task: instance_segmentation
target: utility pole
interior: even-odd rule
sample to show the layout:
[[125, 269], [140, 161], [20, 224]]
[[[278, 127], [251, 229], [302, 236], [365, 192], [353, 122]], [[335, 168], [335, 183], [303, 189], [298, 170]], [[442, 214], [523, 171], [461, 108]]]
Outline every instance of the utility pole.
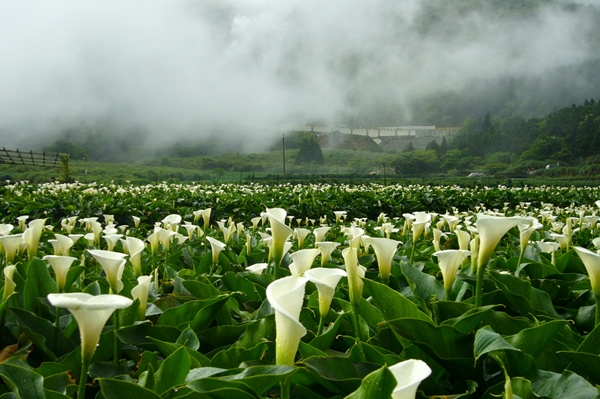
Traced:
[[283, 177], [285, 180], [286, 174], [286, 169], [285, 150], [285, 135], [283, 132], [282, 137], [282, 145], [283, 163]]
[[383, 172], [384, 182], [384, 186], [387, 186], [386, 173], [386, 163], [383, 163]]

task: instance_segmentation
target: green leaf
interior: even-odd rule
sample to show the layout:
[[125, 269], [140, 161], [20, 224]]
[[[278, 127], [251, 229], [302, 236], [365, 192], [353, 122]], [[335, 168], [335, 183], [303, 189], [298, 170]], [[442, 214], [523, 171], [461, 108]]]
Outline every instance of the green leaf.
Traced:
[[461, 332], [455, 328], [447, 325], [435, 326], [432, 323], [416, 319], [401, 319], [388, 322], [397, 331], [399, 335], [411, 342], [419, 346], [432, 356], [439, 359], [473, 359], [473, 339], [471, 335]]
[[134, 383], [126, 381], [113, 379], [99, 379], [101, 391], [105, 398], [116, 399], [129, 399], [133, 398], [156, 399], [160, 399], [160, 396], [148, 389]]
[[558, 319], [562, 319], [556, 311], [549, 296], [546, 292], [540, 290], [533, 287], [530, 282], [510, 275], [490, 271], [489, 273], [492, 280], [496, 282], [512, 306], [523, 316], [529, 318], [540, 315], [544, 315]]
[[546, 396], [555, 399], [588, 399], [598, 397], [598, 390], [592, 385], [580, 376], [569, 371], [565, 371], [561, 374], [540, 370], [536, 378], [532, 381], [531, 388], [533, 392], [539, 396]]
[[155, 375], [155, 392], [162, 394], [172, 387], [185, 384], [186, 377], [190, 371], [191, 363], [190, 357], [185, 347], [181, 347], [174, 352], [163, 361], [160, 366]]
[[174, 308], [168, 309], [158, 318], [157, 325], [161, 325], [174, 326], [181, 329], [188, 324], [194, 331], [199, 332], [206, 328], [211, 320], [215, 317], [220, 308], [224, 305], [229, 298], [229, 294], [225, 294], [210, 299], [190, 301]]
[[138, 346], [151, 351], [155, 351], [158, 349], [152, 338], [165, 342], [176, 342], [182, 332], [173, 326], [154, 326], [148, 321], [140, 323], [121, 328], [117, 332], [118, 338], [124, 343], [136, 346]]
[[25, 310], [17, 308], [9, 308], [10, 311], [23, 331], [34, 344], [41, 350], [52, 360], [56, 360], [57, 356], [61, 356], [73, 350], [78, 346], [64, 336], [64, 332], [56, 327], [46, 319], [39, 318], [34, 314]]
[[242, 362], [261, 359], [267, 348], [267, 344], [261, 343], [252, 348], [248, 349], [237, 347], [233, 347], [219, 352], [211, 359], [210, 364], [211, 367], [226, 368], [237, 368]]
[[409, 283], [415, 294], [422, 298], [425, 302], [429, 304], [432, 297], [436, 297], [439, 299], [445, 298], [445, 293], [443, 284], [430, 275], [422, 272], [407, 262], [401, 262], [401, 269], [403, 274], [409, 282]]
[[361, 383], [360, 387], [354, 392], [346, 397], [346, 399], [361, 399], [384, 398], [390, 397], [398, 383], [392, 372], [385, 366], [367, 375]]
[[45, 399], [43, 383], [43, 377], [33, 371], [14, 365], [3, 363], [5, 364], [0, 364], [0, 375], [4, 381], [10, 388], [13, 393], [19, 398], [24, 399]]
[[239, 374], [222, 377], [223, 380], [234, 380], [242, 382], [251, 388], [257, 396], [264, 396], [265, 393], [297, 369], [291, 366], [286, 366], [268, 365], [266, 366], [255, 366], [246, 368]]
[[191, 328], [186, 328], [177, 339], [176, 343], [187, 347], [193, 350], [198, 350], [200, 346], [200, 343], [197, 336]]
[[416, 305], [401, 294], [386, 285], [368, 279], [364, 279], [365, 286], [369, 291], [376, 307], [380, 310], [387, 321], [405, 318], [417, 319], [433, 323], [430, 317], [421, 311]]
[[212, 378], [205, 378], [203, 379], [195, 380], [187, 384], [186, 386], [194, 391], [209, 394], [209, 397], [216, 399], [230, 399], [234, 398], [238, 399], [253, 399], [258, 398], [254, 394], [251, 388], [242, 382], [236, 381], [228, 381]]
[[507, 342], [516, 348], [536, 358], [545, 350], [556, 335], [568, 323], [565, 321], [558, 320], [545, 323], [535, 327], [523, 330], [519, 333], [505, 338]]
[[29, 265], [27, 269], [27, 275], [23, 294], [24, 302], [24, 309], [38, 315], [48, 314], [47, 308], [40, 303], [38, 298], [46, 298], [49, 293], [57, 293], [58, 289], [56, 283], [51, 276], [45, 262], [38, 258], [34, 258]]

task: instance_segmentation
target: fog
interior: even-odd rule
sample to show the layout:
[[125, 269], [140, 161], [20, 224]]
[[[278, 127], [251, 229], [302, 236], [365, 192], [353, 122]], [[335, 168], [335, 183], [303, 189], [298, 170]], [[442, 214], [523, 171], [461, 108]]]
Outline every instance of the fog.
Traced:
[[[118, 135], [140, 130], [145, 144], [160, 147], [178, 140], [212, 137], [216, 134], [254, 151], [268, 145], [267, 136], [307, 123], [382, 125], [420, 123], [420, 117], [412, 106], [414, 101], [442, 91], [462, 91], [473, 81], [508, 78], [537, 78], [543, 86], [545, 76], [598, 58], [598, 14], [593, 7], [568, 11], [552, 2], [529, 15], [506, 18], [491, 18], [484, 12], [459, 13], [443, 3], [433, 12], [437, 0], [367, 0], [352, 2], [345, 0], [254, 0], [148, 1], [2, 0], [0, 8], [0, 146], [31, 148], [46, 145], [64, 132], [90, 132], [103, 127]], [[572, 95], [581, 102], [589, 95], [598, 97], [598, 77], [576, 77]], [[581, 5], [600, 6], [600, 0], [586, 0]]]

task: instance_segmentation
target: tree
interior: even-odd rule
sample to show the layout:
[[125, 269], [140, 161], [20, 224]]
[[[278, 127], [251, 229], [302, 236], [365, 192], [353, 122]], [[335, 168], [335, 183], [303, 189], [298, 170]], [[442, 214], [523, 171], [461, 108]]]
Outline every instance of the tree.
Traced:
[[324, 159], [321, 147], [315, 137], [307, 136], [309, 137], [305, 137], [301, 140], [299, 150], [296, 156], [295, 162], [296, 164], [311, 163], [313, 162], [320, 165], [324, 165]]

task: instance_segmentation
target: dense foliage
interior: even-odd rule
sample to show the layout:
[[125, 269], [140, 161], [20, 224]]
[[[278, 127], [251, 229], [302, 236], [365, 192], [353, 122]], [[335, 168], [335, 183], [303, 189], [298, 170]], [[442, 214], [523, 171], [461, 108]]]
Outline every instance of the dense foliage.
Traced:
[[[316, 185], [251, 186], [117, 185], [17, 184], [2, 188], [2, 301], [0, 305], [0, 392], [8, 397], [63, 398], [86, 392], [86, 397], [125, 398], [259, 398], [288, 396], [295, 398], [387, 398], [398, 384], [390, 366], [408, 359], [421, 359], [433, 372], [420, 384], [418, 396], [451, 395], [455, 398], [490, 398], [513, 393], [523, 398], [590, 398], [598, 396], [600, 354], [596, 336], [600, 334], [597, 287], [600, 264], [591, 265], [581, 252], [598, 245], [598, 189], [565, 187], [486, 188]], [[281, 363], [281, 308], [268, 294], [277, 281], [300, 283], [298, 327], [307, 331], [291, 355], [291, 364]], [[52, 294], [60, 291], [93, 295], [119, 294], [99, 338], [99, 346], [84, 346], [83, 330], [99, 324], [82, 316], [102, 305], [86, 305], [83, 313]], [[305, 276], [320, 270], [349, 273], [332, 289], [332, 305], [321, 318], [321, 287]], [[463, 251], [455, 278], [449, 280], [442, 261], [442, 250]], [[65, 278], [47, 255], [72, 256]], [[275, 248], [289, 237], [289, 245], [278, 264]], [[392, 243], [393, 255], [387, 264], [379, 245]], [[325, 256], [317, 242], [333, 246], [329, 261]], [[141, 284], [148, 284], [148, 299], [139, 296]], [[107, 266], [114, 255], [121, 272]], [[246, 268], [263, 264], [267, 269], [261, 273]], [[351, 263], [353, 250], [359, 263]], [[490, 263], [481, 255], [490, 252]], [[17, 236], [17, 247], [10, 243]]]

